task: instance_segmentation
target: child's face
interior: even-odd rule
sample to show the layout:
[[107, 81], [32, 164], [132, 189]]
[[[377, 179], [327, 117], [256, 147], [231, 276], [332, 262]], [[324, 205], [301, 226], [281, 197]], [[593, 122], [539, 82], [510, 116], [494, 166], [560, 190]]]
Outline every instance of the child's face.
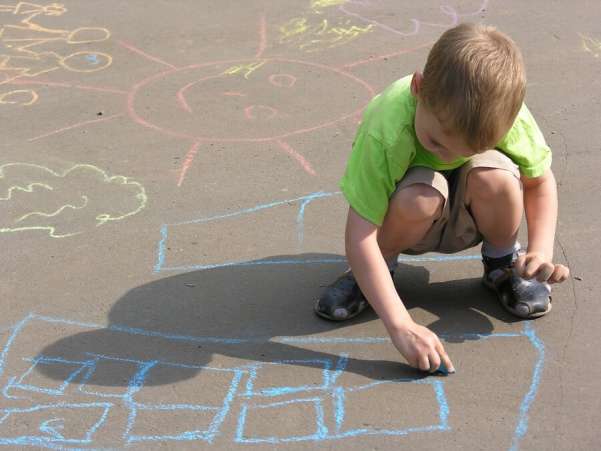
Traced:
[[452, 162], [460, 158], [471, 157], [477, 153], [470, 149], [463, 138], [456, 133], [445, 128], [440, 119], [429, 109], [424, 105], [422, 101], [418, 98], [414, 125], [417, 138], [424, 148], [446, 163]]
[[411, 93], [416, 97], [417, 103], [414, 126], [417, 138], [423, 147], [444, 162], [452, 162], [460, 158], [471, 157], [477, 153], [469, 147], [465, 141], [460, 135], [444, 126], [446, 124], [435, 113], [425, 106], [419, 95], [423, 77], [420, 72], [416, 72], [413, 76], [411, 84]]

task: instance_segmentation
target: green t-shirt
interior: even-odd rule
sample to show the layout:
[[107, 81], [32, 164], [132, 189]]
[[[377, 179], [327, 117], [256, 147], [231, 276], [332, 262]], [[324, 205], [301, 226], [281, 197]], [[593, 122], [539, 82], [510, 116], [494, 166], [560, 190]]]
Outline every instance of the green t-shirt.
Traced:
[[[340, 182], [340, 186], [348, 202], [359, 215], [376, 225], [381, 225], [387, 211], [389, 199], [395, 189], [396, 184], [411, 166], [423, 166], [438, 170], [446, 170], [458, 168], [466, 162], [469, 158], [462, 158], [446, 164], [424, 148], [416, 137], [414, 123], [416, 100], [410, 90], [411, 76], [407, 76], [395, 82], [378, 95], [368, 104], [353, 144], [353, 149], [344, 175]], [[521, 173], [527, 177], [539, 177], [551, 166], [551, 152], [539, 128], [524, 103], [512, 127], [495, 147], [509, 157], [519, 168]]]

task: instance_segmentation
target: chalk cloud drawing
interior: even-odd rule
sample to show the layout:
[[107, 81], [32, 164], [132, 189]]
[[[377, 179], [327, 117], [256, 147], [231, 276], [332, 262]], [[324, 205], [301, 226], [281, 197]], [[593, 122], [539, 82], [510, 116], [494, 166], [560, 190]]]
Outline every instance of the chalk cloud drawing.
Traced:
[[[102, 52], [89, 50], [76, 50], [77, 46], [106, 41], [110, 37], [110, 33], [106, 28], [92, 27], [82, 27], [69, 30], [49, 27], [42, 25], [41, 19], [63, 16], [68, 10], [60, 3], [39, 4], [26, 2], [0, 5], [0, 86], [10, 84], [27, 84], [27, 80], [43, 74], [62, 69], [67, 71], [84, 73], [100, 71], [111, 65], [112, 61], [111, 55]], [[36, 91], [29, 89], [18, 89], [0, 92], [0, 105], [13, 105], [28, 106], [34, 104], [39, 97]]]
[[[401, 437], [417, 433], [451, 433], [451, 411], [447, 393], [445, 378], [402, 378], [374, 381], [348, 371], [351, 353], [359, 349], [376, 356], [391, 341], [385, 337], [275, 337], [271, 339], [200, 337], [163, 333], [117, 325], [102, 326], [59, 318], [30, 314], [12, 327], [0, 354], [0, 445], [74, 449], [126, 446], [135, 443], [202, 442], [218, 446], [258, 444], [279, 444], [349, 440], [358, 437]], [[222, 346], [264, 346], [273, 342], [307, 345], [322, 349], [338, 349], [327, 357], [287, 360], [238, 362], [235, 366], [215, 360], [209, 365], [195, 364], [194, 358], [203, 358], [197, 353], [189, 354], [184, 362], [168, 361], [148, 354], [147, 349], [171, 349], [175, 346], [218, 344]], [[466, 339], [509, 341], [506, 347], [521, 342], [535, 360], [530, 386], [520, 405], [512, 445], [513, 450], [527, 431], [528, 412], [536, 394], [544, 361], [544, 346], [529, 324], [520, 332], [458, 337]], [[113, 336], [112, 343], [129, 343], [133, 346], [106, 349], [103, 353], [86, 351], [84, 346], [68, 356], [39, 354], [39, 347], [62, 338], [100, 330]], [[161, 377], [180, 371], [188, 371], [190, 383], [173, 385], [173, 390], [159, 390]], [[378, 408], [377, 399], [385, 394], [394, 413]], [[418, 402], [426, 408], [416, 412], [406, 407]], [[43, 369], [53, 367], [54, 378], [45, 377]], [[107, 377], [121, 381], [117, 384], [101, 383]], [[434, 440], [444, 441], [445, 437], [435, 436]], [[138, 347], [141, 341], [151, 346]]]
[[63, 238], [79, 234], [104, 224], [123, 220], [140, 212], [146, 206], [147, 198], [144, 187], [138, 182], [127, 177], [119, 175], [111, 175], [96, 166], [85, 164], [77, 164], [64, 171], [56, 171], [40, 165], [25, 163], [9, 163], [0, 166], [0, 233], [10, 233], [32, 231], [41, 231], [53, 238]]

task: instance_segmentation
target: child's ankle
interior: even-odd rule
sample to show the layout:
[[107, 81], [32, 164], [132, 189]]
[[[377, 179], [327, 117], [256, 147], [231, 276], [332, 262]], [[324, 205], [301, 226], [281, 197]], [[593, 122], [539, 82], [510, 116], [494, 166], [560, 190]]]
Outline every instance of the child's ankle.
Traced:
[[483, 241], [481, 252], [484, 257], [488, 257], [490, 259], [496, 259], [506, 257], [509, 255], [513, 255], [513, 259], [517, 258], [517, 255], [521, 248], [520, 243], [516, 241], [514, 244], [506, 247], [498, 247], [494, 246], [487, 241]]

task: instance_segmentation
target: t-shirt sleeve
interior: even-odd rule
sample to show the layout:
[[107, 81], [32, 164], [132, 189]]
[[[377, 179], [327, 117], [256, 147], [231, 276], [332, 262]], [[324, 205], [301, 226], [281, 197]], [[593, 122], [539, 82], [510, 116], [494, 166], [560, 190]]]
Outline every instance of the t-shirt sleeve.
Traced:
[[396, 187], [396, 181], [400, 180], [408, 168], [409, 162], [408, 152], [395, 152], [383, 144], [376, 138], [367, 132], [360, 129], [356, 136], [344, 176], [340, 182], [340, 188], [352, 208], [362, 217], [377, 226], [381, 226], [388, 209], [389, 199]]
[[512, 127], [499, 143], [496, 147], [504, 153], [508, 155], [519, 168], [521, 173], [527, 177], [538, 177], [544, 174], [547, 169], [551, 166], [552, 158], [552, 153], [546, 142], [542, 133], [535, 120], [524, 103]]

